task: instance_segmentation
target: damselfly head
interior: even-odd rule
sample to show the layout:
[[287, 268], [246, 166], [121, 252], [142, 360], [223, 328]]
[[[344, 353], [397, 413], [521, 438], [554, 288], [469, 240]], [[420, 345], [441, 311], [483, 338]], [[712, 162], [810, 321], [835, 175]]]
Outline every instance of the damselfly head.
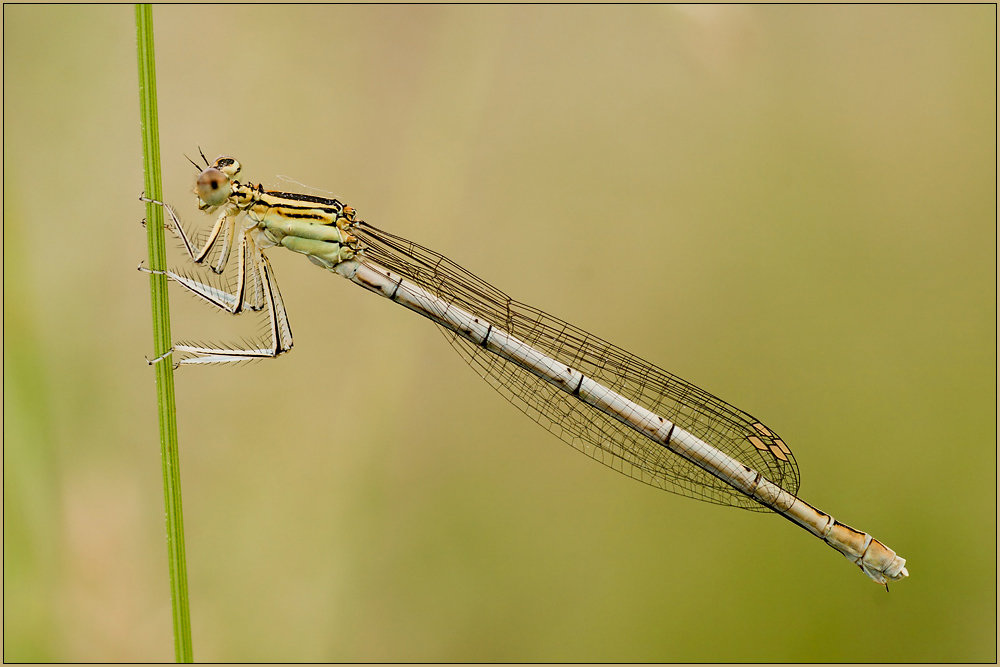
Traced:
[[196, 183], [195, 192], [199, 199], [199, 210], [206, 210], [213, 209], [224, 203], [231, 195], [233, 191], [232, 183], [241, 170], [241, 166], [239, 162], [229, 157], [222, 156], [216, 159], [213, 165], [202, 171]]

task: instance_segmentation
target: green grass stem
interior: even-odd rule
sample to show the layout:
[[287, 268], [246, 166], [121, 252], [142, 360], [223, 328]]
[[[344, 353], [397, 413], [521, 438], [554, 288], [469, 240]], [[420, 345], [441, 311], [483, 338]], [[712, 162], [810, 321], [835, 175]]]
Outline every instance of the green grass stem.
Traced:
[[[193, 662], [181, 494], [181, 488], [172, 357], [163, 357], [172, 347], [170, 328], [167, 276], [161, 273], [150, 273], [153, 331], [153, 353], [158, 362], [154, 363], [156, 381], [165, 502], [168, 556], [176, 662]], [[139, 86], [144, 168], [145, 192], [147, 197], [162, 201], [152, 10], [151, 4], [136, 4]], [[149, 267], [154, 271], [165, 271], [166, 257], [162, 207], [147, 203], [146, 210]]]

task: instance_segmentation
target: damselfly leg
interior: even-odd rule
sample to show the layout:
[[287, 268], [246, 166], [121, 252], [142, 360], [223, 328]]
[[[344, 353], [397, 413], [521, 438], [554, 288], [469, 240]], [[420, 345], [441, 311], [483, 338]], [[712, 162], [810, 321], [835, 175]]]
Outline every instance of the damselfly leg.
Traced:
[[161, 207], [167, 212], [169, 221], [166, 227], [178, 237], [193, 263], [205, 267], [205, 259], [212, 255], [213, 247], [220, 243], [219, 230], [223, 232], [217, 258], [210, 267], [217, 274], [223, 273], [238, 235], [238, 264], [229, 288], [221, 284], [207, 284], [185, 273], [169, 270], [165, 272], [169, 278], [216, 308], [234, 315], [247, 310], [267, 312], [268, 319], [263, 344], [259, 346], [210, 346], [181, 343], [174, 345], [174, 351], [180, 354], [175, 364], [202, 364], [236, 362], [275, 357], [291, 349], [293, 341], [283, 301], [272, 269], [258, 242], [259, 232], [254, 225], [234, 233], [240, 211], [231, 212], [230, 207], [220, 216], [204, 247], [197, 251], [173, 210], [161, 202], [142, 198]]
[[173, 350], [186, 354], [178, 360], [179, 364], [223, 363], [275, 357], [291, 349], [293, 342], [285, 310], [273, 272], [263, 250], [276, 244], [309, 256], [318, 265], [330, 268], [354, 256], [358, 241], [347, 230], [353, 223], [355, 211], [336, 200], [291, 193], [272, 192], [237, 181], [242, 166], [235, 159], [222, 156], [201, 171], [195, 187], [199, 210], [219, 214], [211, 231], [200, 248], [185, 230], [175, 212], [167, 204], [149, 199], [142, 199], [163, 207], [169, 219], [166, 227], [178, 237], [194, 265], [209, 267], [215, 274], [223, 274], [231, 256], [233, 245], [239, 240], [238, 264], [234, 281], [228, 286], [201, 281], [183, 273], [167, 270], [166, 275], [218, 309], [234, 314], [249, 310], [266, 310], [269, 322], [262, 346], [213, 346], [178, 344]]

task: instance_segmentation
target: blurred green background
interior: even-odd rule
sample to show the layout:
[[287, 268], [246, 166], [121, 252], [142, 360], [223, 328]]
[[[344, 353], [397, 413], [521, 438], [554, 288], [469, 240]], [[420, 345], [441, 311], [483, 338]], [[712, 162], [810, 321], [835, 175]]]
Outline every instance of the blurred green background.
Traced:
[[[287, 358], [235, 368], [184, 368], [176, 376], [195, 658], [202, 660], [469, 661], [993, 661], [997, 659], [996, 373], [996, 7], [225, 7], [161, 6], [154, 11], [165, 196], [189, 224], [207, 225], [189, 195], [196, 173], [184, 156], [230, 154], [244, 162], [246, 178], [288, 190], [281, 175], [335, 194], [375, 225], [437, 249], [514, 296], [608, 339], [756, 415], [791, 443], [803, 471], [802, 498], [884, 541], [909, 561], [911, 577], [885, 592], [830, 548], [778, 517], [697, 503], [636, 483], [578, 454], [522, 415], [470, 371], [431, 324], [288, 253], [271, 251], [297, 343]], [[153, 371], [142, 360], [152, 350], [148, 279], [134, 270], [145, 254], [133, 7], [4, 6], [4, 660], [157, 661], [173, 659]], [[258, 332], [252, 315], [229, 319], [172, 287], [175, 338], [217, 341]]]

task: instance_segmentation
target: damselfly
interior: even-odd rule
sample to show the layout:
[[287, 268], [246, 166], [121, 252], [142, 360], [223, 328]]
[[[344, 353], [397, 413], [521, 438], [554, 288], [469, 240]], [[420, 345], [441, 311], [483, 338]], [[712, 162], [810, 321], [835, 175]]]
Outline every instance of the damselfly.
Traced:
[[278, 245], [307, 256], [312, 262], [434, 321], [465, 360], [510, 402], [557, 436], [598, 461], [645, 483], [684, 496], [755, 511], [773, 511], [800, 525], [858, 565], [870, 579], [882, 584], [908, 576], [904, 560], [879, 541], [838, 521], [796, 497], [800, 478], [794, 455], [781, 438], [758, 420], [701, 389], [589, 333], [518, 301], [436, 252], [367, 224], [339, 200], [301, 194], [270, 191], [238, 180], [242, 165], [231, 157], [221, 157], [205, 165], [195, 187], [199, 209], [219, 216], [200, 249], [168, 206], [169, 228], [178, 236], [192, 261], [222, 275], [235, 244], [239, 260], [231, 286], [200, 281], [189, 275], [167, 270], [167, 276], [217, 308], [236, 314], [244, 310], [266, 310], [269, 325], [266, 345], [252, 348], [176, 344], [171, 352], [177, 365], [236, 362], [277, 356], [292, 349], [292, 335], [274, 275], [263, 249]]

